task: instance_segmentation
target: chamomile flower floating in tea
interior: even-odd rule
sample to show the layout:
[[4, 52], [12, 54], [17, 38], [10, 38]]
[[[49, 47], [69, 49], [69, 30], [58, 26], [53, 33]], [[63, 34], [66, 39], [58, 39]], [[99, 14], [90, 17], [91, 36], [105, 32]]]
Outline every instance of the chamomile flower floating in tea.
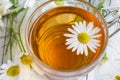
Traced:
[[18, 76], [20, 73], [20, 67], [19, 66], [14, 64], [14, 63], [9, 60], [8, 60], [7, 64], [3, 64], [0, 68], [0, 80], [16, 80], [14, 79], [18, 78]]
[[87, 25], [85, 21], [81, 22], [78, 22], [80, 23], [75, 22], [75, 25], [72, 25], [72, 28], [74, 29], [68, 28], [68, 30], [69, 32], [73, 34], [71, 34], [67, 33], [63, 35], [66, 37], [68, 37], [68, 39], [66, 39], [66, 43], [64, 44], [68, 45], [67, 49], [72, 49], [72, 52], [76, 51], [78, 56], [80, 54], [85, 54], [87, 57], [88, 53], [88, 48], [94, 53], [95, 53], [98, 46], [100, 46], [99, 42], [101, 41], [96, 39], [100, 37], [103, 35], [97, 33], [101, 30], [97, 27], [94, 27], [94, 26], [93, 22], [89, 22]]

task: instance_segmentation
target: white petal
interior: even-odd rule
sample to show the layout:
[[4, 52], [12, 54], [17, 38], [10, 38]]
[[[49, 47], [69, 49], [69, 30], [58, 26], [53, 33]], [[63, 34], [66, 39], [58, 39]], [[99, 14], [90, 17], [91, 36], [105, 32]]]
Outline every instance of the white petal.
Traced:
[[7, 64], [3, 64], [3, 66], [2, 64], [0, 68], [3, 69], [8, 69], [8, 65]]
[[92, 35], [91, 38], [98, 38], [102, 36], [102, 34], [94, 34], [96, 35]]
[[6, 77], [5, 74], [1, 74], [0, 76], [0, 80], [5, 80], [2, 78]]
[[65, 45], [70, 45], [74, 43], [75, 45], [75, 42], [66, 42]]
[[87, 46], [88, 45], [84, 44], [84, 52], [86, 56], [88, 55], [88, 51]]
[[78, 47], [77, 51], [77, 55], [81, 54], [80, 51], [80, 47]]
[[4, 76], [2, 80], [11, 80], [10, 77], [6, 76], [5, 77]]
[[78, 49], [79, 45], [79, 42], [75, 42], [74, 45], [73, 50], [72, 48], [72, 52], [73, 52]]
[[81, 56], [84, 52], [84, 45], [80, 43], [77, 51], [77, 54], [81, 54]]
[[95, 43], [94, 42], [91, 46], [95, 49], [97, 49], [97, 44]]
[[27, 0], [25, 3], [24, 8], [30, 8], [34, 6], [36, 2], [36, 0]]
[[13, 63], [9, 60], [8, 59], [7, 63], [9, 66], [13, 66]]
[[77, 51], [78, 46], [74, 46], [72, 50], [73, 53], [76, 49]]
[[82, 32], [86, 32], [86, 26], [83, 25], [85, 25], [85, 21], [84, 23], [80, 22], [79, 23], [79, 28], [81, 31]]
[[65, 44], [65, 45], [69, 45], [74, 44], [75, 46], [79, 44], [79, 42], [77, 41], [67, 41]]
[[18, 80], [18, 75], [17, 77], [11, 78], [11, 80]]
[[76, 41], [72, 42], [68, 47], [68, 48], [71, 47], [75, 47], [80, 43]]
[[79, 41], [75, 38], [70, 38], [65, 40], [70, 43], [77, 42]]
[[101, 45], [98, 43], [94, 43], [94, 46], [96, 50], [97, 48], [98, 47]]
[[93, 28], [94, 27], [93, 22], [89, 22], [87, 26], [87, 32], [88, 34], [90, 30], [91, 31]]
[[94, 49], [98, 49], [96, 48], [101, 45], [98, 43], [101, 41], [93, 39], [88, 42], [92, 44], [91, 45]]
[[98, 43], [96, 39], [96, 42], [94, 40], [93, 45], [97, 47], [100, 46], [99, 42], [101, 41], [98, 41]]
[[0, 13], [2, 14], [6, 14], [6, 12], [12, 5], [12, 3], [8, 0], [9, 1], [5, 0], [1, 0], [0, 2], [1, 2], [0, 6], [0, 10], [1, 12]]
[[80, 32], [77, 26], [72, 25], [72, 27], [74, 30], [75, 31], [78, 33], [80, 33]]
[[95, 28], [88, 32], [90, 33], [87, 34], [92, 35], [93, 35], [99, 32], [101, 30], [97, 27]]
[[81, 25], [76, 22], [75, 21], [75, 25], [78, 30], [78, 33], [82, 32], [82, 28], [80, 27], [83, 25]]
[[66, 42], [65, 45], [70, 45], [71, 43], [70, 42]]
[[5, 5], [4, 9], [6, 9], [6, 10], [10, 8], [13, 4], [9, 1], [8, 3], [7, 1], [6, 7]]
[[86, 32], [87, 26], [86, 25], [86, 21], [83, 21], [83, 27], [82, 25], [83, 29], [83, 32]]
[[95, 39], [94, 39], [90, 39], [90, 42], [93, 43], [98, 43], [102, 41]]
[[81, 54], [81, 45], [79, 44], [77, 51], [77, 55]]
[[7, 71], [3, 70], [0, 70], [0, 74], [5, 73]]
[[78, 22], [75, 22], [75, 26], [79, 26]]
[[87, 43], [88, 48], [94, 53], [96, 52], [96, 51], [93, 46], [93, 44], [89, 42], [90, 43]]
[[70, 49], [74, 47], [74, 46], [75, 45], [71, 44], [66, 48], [69, 49]]
[[76, 37], [76, 35], [72, 34], [62, 34], [66, 37]]
[[69, 28], [68, 27], [68, 32], [69, 30], [72, 34], [77, 35], [79, 34], [73, 30]]
[[84, 52], [84, 44], [82, 44], [81, 47], [81, 54], [85, 53]]

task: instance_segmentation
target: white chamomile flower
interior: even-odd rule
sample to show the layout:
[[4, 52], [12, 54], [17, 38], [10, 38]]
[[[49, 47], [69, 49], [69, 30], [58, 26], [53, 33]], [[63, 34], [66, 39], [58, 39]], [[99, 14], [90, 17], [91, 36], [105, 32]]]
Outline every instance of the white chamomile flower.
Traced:
[[6, 14], [7, 10], [13, 5], [10, 1], [11, 0], [0, 0], [0, 15], [2, 15]]
[[0, 26], [3, 30], [5, 26], [2, 20], [2, 15], [4, 15], [8, 12], [6, 11], [9, 10], [9, 9], [12, 5], [12, 3], [8, 0], [0, 0]]
[[32, 67], [34, 64], [32, 60], [32, 59], [28, 53], [23, 53], [20, 57], [20, 65], [19, 63], [21, 71], [20, 75], [19, 80], [39, 80], [37, 79], [42, 80], [48, 80], [48, 79], [44, 77], [37, 74]]
[[34, 6], [35, 5], [37, 1], [35, 0], [26, 0], [25, 5], [24, 3], [24, 8], [30, 8]]
[[67, 49], [72, 49], [72, 52], [77, 51], [77, 55], [82, 54], [84, 53], [87, 57], [88, 53], [88, 48], [93, 52], [95, 53], [98, 46], [100, 46], [99, 42], [101, 41], [96, 39], [103, 35], [97, 33], [101, 30], [97, 27], [94, 27], [93, 22], [89, 22], [87, 25], [85, 21], [84, 20], [82, 24], [82, 22], [77, 23], [76, 21], [74, 26], [73, 24], [72, 27], [74, 29], [68, 28], [68, 31], [72, 33], [73, 34], [67, 33], [63, 35], [66, 37], [68, 37], [68, 39], [66, 39], [66, 43], [64, 44], [68, 45]]
[[0, 80], [17, 80], [18, 77], [20, 73], [20, 69], [19, 65], [15, 64], [9, 60], [8, 60], [7, 64], [4, 64], [0, 66]]
[[[15, 54], [14, 56], [14, 60], [17, 61], [18, 61], [20, 68], [20, 72], [18, 80], [32, 80], [31, 77], [32, 72], [33, 74], [33, 68], [32, 70], [31, 66], [33, 62], [29, 54], [27, 53], [18, 53], [20, 54]], [[33, 78], [33, 80], [34, 80], [34, 79]]]

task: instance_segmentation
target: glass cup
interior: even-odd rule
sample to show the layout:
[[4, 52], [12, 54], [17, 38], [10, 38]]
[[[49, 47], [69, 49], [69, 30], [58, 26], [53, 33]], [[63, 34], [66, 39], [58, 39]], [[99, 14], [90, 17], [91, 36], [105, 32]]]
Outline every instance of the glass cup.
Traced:
[[[89, 72], [99, 63], [104, 53], [104, 51], [106, 47], [108, 40], [108, 28], [103, 16], [101, 14], [96, 8], [87, 2], [83, 0], [65, 0], [61, 1], [61, 4], [54, 1], [55, 0], [51, 0], [49, 1], [48, 1], [44, 3], [35, 9], [31, 16], [30, 16], [29, 20], [27, 24], [26, 33], [26, 42], [27, 52], [30, 53], [31, 56], [34, 62], [40, 70], [44, 71], [45, 75], [46, 75], [54, 80], [75, 80], [80, 77], [83, 78], [81, 77], [85, 75]], [[51, 67], [41, 61], [37, 55], [35, 55], [35, 54], [32, 48], [33, 48], [33, 45], [31, 43], [32, 38], [31, 37], [32, 33], [31, 33], [33, 29], [33, 25], [38, 19], [39, 18], [45, 13], [50, 10], [58, 7], [64, 7], [62, 6], [66, 7], [64, 6], [68, 7], [66, 6], [81, 8], [88, 11], [93, 14], [94, 14], [94, 16], [98, 19], [101, 24], [104, 31], [104, 43], [102, 48], [100, 52], [100, 55], [93, 61], [87, 65], [85, 67], [73, 70], [67, 71], [58, 70]], [[46, 15], [48, 16], [45, 16], [46, 19], [49, 15]], [[57, 4], [59, 5], [56, 5]], [[66, 9], [67, 11], [67, 8]]]

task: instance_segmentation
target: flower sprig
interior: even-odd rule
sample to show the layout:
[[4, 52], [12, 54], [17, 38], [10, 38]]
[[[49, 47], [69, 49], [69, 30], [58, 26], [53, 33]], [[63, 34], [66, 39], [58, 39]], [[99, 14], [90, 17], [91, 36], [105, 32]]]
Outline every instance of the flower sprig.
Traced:
[[2, 64], [0, 67], [0, 80], [9, 80], [9, 79], [13, 80], [17, 79], [15, 80], [28, 80], [29, 79], [30, 80], [31, 72], [32, 72], [31, 67], [33, 63], [31, 57], [30, 58], [29, 54], [25, 53], [23, 54], [22, 54], [18, 56], [18, 54], [15, 56], [13, 57], [15, 58], [14, 61], [9, 60], [8, 59], [7, 64]]
[[[18, 44], [20, 49], [22, 52], [26, 52], [21, 38], [21, 32], [20, 32], [22, 24], [27, 13], [28, 9], [35, 5], [37, 1], [35, 0], [26, 0], [28, 1], [24, 0], [7, 0], [3, 1], [0, 1], [1, 4], [0, 7], [1, 14], [0, 12], [1, 20], [0, 18], [1, 25], [0, 25], [3, 30], [6, 29], [7, 29], [6, 32], [7, 30], [7, 35], [9, 35], [9, 41], [8, 39], [9, 43], [8, 46], [9, 44], [10, 54], [10, 58], [12, 61], [12, 54], [13, 40], [16, 40]], [[16, 32], [15, 28], [14, 24], [15, 26], [15, 21], [17, 17], [21, 12], [25, 12], [23, 14], [23, 16], [19, 24], [18, 29]], [[5, 28], [5, 26], [3, 26], [4, 24], [2, 20], [2, 16], [3, 17], [9, 20], [8, 22], [9, 26], [10, 27]], [[5, 52], [7, 52], [6, 50]], [[3, 8], [4, 7], [6, 8]]]
[[76, 51], [78, 56], [80, 54], [85, 54], [87, 57], [89, 50], [88, 52], [88, 48], [94, 53], [96, 53], [97, 46], [98, 47], [100, 46], [99, 42], [100, 44], [100, 40], [96, 39], [102, 36], [102, 34], [98, 34], [99, 30], [100, 31], [99, 27], [95, 27], [93, 22], [88, 22], [90, 23], [86, 24], [86, 21], [82, 21], [84, 22], [78, 22], [80, 23], [75, 22], [75, 25], [72, 25], [72, 29], [70, 28], [68, 28], [68, 31], [72, 34], [67, 33], [63, 35], [69, 39], [66, 39], [66, 43], [64, 44], [68, 45], [67, 49], [71, 49], [72, 47], [72, 52]]
[[[6, 53], [3, 53], [3, 59], [1, 60], [4, 60], [4, 56], [7, 52], [8, 48], [10, 52], [9, 57], [7, 64], [5, 63], [3, 63], [0, 67], [0, 80], [16, 80], [14, 79], [19, 80], [32, 80], [34, 79], [30, 77], [32, 72], [33, 72], [32, 67], [33, 62], [29, 54], [26, 54], [26, 51], [22, 40], [21, 33], [21, 28], [24, 20], [29, 9], [30, 8], [35, 5], [37, 1], [35, 0], [26, 0], [28, 1], [24, 0], [0, 0], [0, 12], [1, 10], [0, 14], [1, 18], [0, 21], [2, 24], [0, 25], [2, 30], [7, 32], [4, 33], [6, 33], [5, 36], [7, 35], [8, 42], [7, 46], [5, 46], [5, 43], [4, 46], [5, 47], [8, 47], [4, 49]], [[19, 46], [19, 48], [21, 52], [22, 53], [16, 54], [18, 55], [20, 56], [14, 56], [12, 51], [13, 49], [14, 43], [12, 42], [15, 42], [16, 41]], [[15, 29], [16, 25], [15, 26], [16, 22], [16, 19], [17, 17], [21, 12], [23, 15], [18, 26], [17, 30]], [[8, 24], [5, 28], [4, 24], [3, 19], [4, 17], [7, 21], [7, 25]], [[6, 39], [5, 37], [5, 41], [7, 41]], [[15, 58], [17, 59], [14, 59]]]

